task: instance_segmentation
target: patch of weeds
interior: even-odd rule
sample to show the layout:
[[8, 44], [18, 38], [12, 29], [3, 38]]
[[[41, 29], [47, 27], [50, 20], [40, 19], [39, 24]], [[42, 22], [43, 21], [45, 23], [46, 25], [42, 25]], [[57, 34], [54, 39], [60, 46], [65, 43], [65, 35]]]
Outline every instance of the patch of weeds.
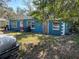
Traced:
[[77, 34], [77, 36], [76, 34], [74, 38], [73, 38], [76, 43], [79, 44], [79, 34]]
[[23, 49], [21, 50], [19, 50], [19, 55], [20, 53], [19, 57], [22, 58], [23, 58], [25, 54], [25, 50]]
[[23, 47], [22, 43], [20, 43], [19, 52], [19, 58], [23, 58], [25, 54], [26, 53], [24, 48]]

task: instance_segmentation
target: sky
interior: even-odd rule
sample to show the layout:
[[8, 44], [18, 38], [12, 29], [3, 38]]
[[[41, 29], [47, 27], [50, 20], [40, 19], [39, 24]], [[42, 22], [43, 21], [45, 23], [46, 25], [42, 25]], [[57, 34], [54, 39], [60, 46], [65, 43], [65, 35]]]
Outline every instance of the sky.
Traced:
[[[23, 2], [23, 0], [13, 0], [10, 2], [8, 2], [8, 6], [11, 7], [15, 10], [18, 8], [16, 7], [20, 7], [21, 9], [26, 8], [26, 7]], [[26, 2], [31, 2], [31, 0], [26, 0]]]

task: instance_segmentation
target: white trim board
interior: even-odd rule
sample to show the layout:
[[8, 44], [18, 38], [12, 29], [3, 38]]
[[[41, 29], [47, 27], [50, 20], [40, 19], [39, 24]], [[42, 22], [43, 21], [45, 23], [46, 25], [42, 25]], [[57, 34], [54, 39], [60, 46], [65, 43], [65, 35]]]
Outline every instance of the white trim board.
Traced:
[[62, 32], [61, 30], [62, 34], [60, 35], [65, 35], [65, 24], [66, 23], [62, 22]]

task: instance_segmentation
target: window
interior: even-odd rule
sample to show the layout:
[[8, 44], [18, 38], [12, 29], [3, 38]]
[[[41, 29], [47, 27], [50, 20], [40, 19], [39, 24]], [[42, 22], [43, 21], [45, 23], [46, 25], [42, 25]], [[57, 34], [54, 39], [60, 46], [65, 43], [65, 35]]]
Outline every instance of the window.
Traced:
[[13, 21], [13, 28], [17, 28], [17, 21]]
[[53, 25], [53, 30], [59, 30], [59, 21], [58, 20], [54, 20]]
[[23, 21], [20, 21], [20, 27], [23, 27]]
[[35, 21], [31, 21], [31, 29], [35, 29]]

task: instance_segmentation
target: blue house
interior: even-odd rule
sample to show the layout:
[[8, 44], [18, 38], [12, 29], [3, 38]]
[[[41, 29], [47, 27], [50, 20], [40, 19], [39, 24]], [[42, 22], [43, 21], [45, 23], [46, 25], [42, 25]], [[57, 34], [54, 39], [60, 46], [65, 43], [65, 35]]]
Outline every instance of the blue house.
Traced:
[[28, 26], [30, 26], [31, 30], [31, 32], [38, 33], [45, 33], [46, 31], [46, 34], [53, 35], [64, 35], [69, 32], [68, 25], [68, 23], [63, 22], [65, 21], [57, 20], [51, 20], [47, 21], [47, 23], [46, 24], [36, 20], [32, 19], [25, 19], [21, 20], [20, 19], [16, 20], [10, 20], [9, 23], [9, 31], [21, 31], [28, 32]]

